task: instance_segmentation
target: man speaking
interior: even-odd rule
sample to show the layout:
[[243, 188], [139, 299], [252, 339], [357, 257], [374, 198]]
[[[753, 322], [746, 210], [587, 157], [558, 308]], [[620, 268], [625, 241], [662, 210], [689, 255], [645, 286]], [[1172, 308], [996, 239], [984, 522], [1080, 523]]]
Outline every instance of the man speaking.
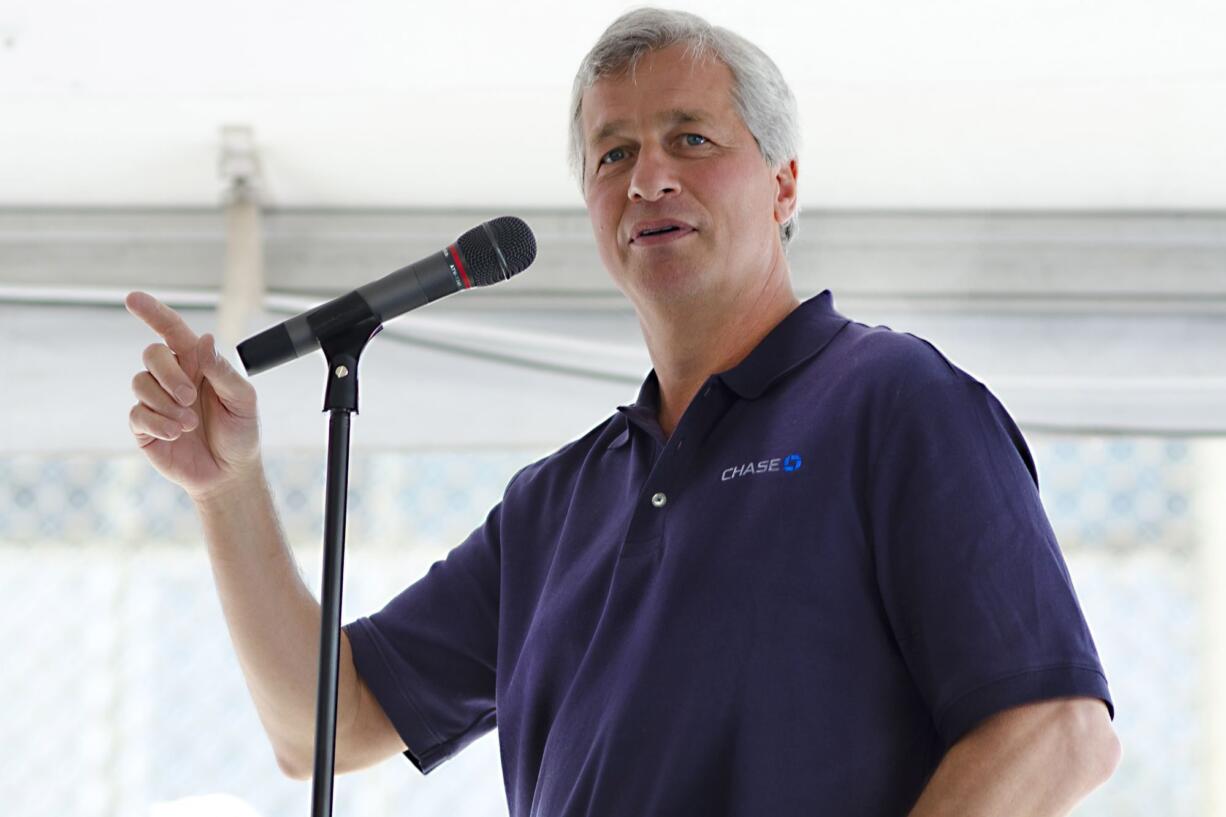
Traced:
[[[829, 290], [801, 303], [794, 294], [785, 251], [797, 224], [797, 115], [794, 99], [774, 63], [754, 45], [691, 14], [640, 8], [614, 21], [584, 60], [574, 81], [570, 146], [601, 259], [638, 316], [653, 365], [637, 396], [581, 437], [517, 472], [482, 526], [382, 609], [347, 625], [342, 636], [336, 770], [360, 769], [399, 752], [426, 773], [496, 726], [511, 817], [831, 815], [1061, 815], [1110, 776], [1120, 756], [1107, 680], [1038, 494], [1035, 467], [1021, 433], [992, 393], [921, 338], [851, 321], [836, 311]], [[133, 434], [155, 466], [197, 502], [227, 622], [256, 706], [284, 771], [305, 779], [311, 770], [320, 613], [279, 531], [260, 460], [255, 390], [171, 310], [143, 293], [132, 293], [128, 307], [161, 334], [134, 381]]]

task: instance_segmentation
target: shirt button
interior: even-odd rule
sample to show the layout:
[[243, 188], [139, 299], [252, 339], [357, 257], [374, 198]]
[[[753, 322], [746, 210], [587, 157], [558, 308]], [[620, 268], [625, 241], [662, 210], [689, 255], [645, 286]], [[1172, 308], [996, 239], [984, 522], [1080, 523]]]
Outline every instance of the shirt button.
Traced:
[[663, 507], [667, 503], [667, 498], [665, 494], [661, 492], [657, 492], [652, 496], [651, 501], [652, 505], [657, 508]]

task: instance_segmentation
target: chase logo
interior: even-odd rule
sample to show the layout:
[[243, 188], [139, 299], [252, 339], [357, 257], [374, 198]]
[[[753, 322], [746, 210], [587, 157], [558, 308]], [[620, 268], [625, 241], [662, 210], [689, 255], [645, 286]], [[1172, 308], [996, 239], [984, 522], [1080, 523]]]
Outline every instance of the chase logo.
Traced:
[[723, 470], [721, 474], [721, 481], [728, 481], [740, 477], [782, 471], [787, 473], [794, 472], [800, 469], [802, 465], [802, 458], [797, 452], [785, 457], [746, 463], [742, 465], [731, 466]]

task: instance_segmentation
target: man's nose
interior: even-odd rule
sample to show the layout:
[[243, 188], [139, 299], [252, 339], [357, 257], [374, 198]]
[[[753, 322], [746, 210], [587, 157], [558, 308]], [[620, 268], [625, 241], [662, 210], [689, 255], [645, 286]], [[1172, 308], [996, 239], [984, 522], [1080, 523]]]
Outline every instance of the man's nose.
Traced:
[[675, 161], [659, 147], [642, 149], [637, 157], [628, 188], [628, 198], [633, 201], [655, 201], [669, 194], [680, 192], [680, 182]]

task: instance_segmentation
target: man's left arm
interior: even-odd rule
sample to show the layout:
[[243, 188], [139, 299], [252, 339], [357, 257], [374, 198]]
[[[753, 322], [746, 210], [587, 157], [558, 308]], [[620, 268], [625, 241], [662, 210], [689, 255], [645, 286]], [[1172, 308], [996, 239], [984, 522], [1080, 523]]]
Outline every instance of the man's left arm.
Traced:
[[1078, 697], [1046, 700], [1010, 708], [987, 718], [950, 747], [910, 813], [910, 817], [1060, 817], [1111, 776], [1119, 762], [1122, 750], [1103, 701], [1093, 698]]

